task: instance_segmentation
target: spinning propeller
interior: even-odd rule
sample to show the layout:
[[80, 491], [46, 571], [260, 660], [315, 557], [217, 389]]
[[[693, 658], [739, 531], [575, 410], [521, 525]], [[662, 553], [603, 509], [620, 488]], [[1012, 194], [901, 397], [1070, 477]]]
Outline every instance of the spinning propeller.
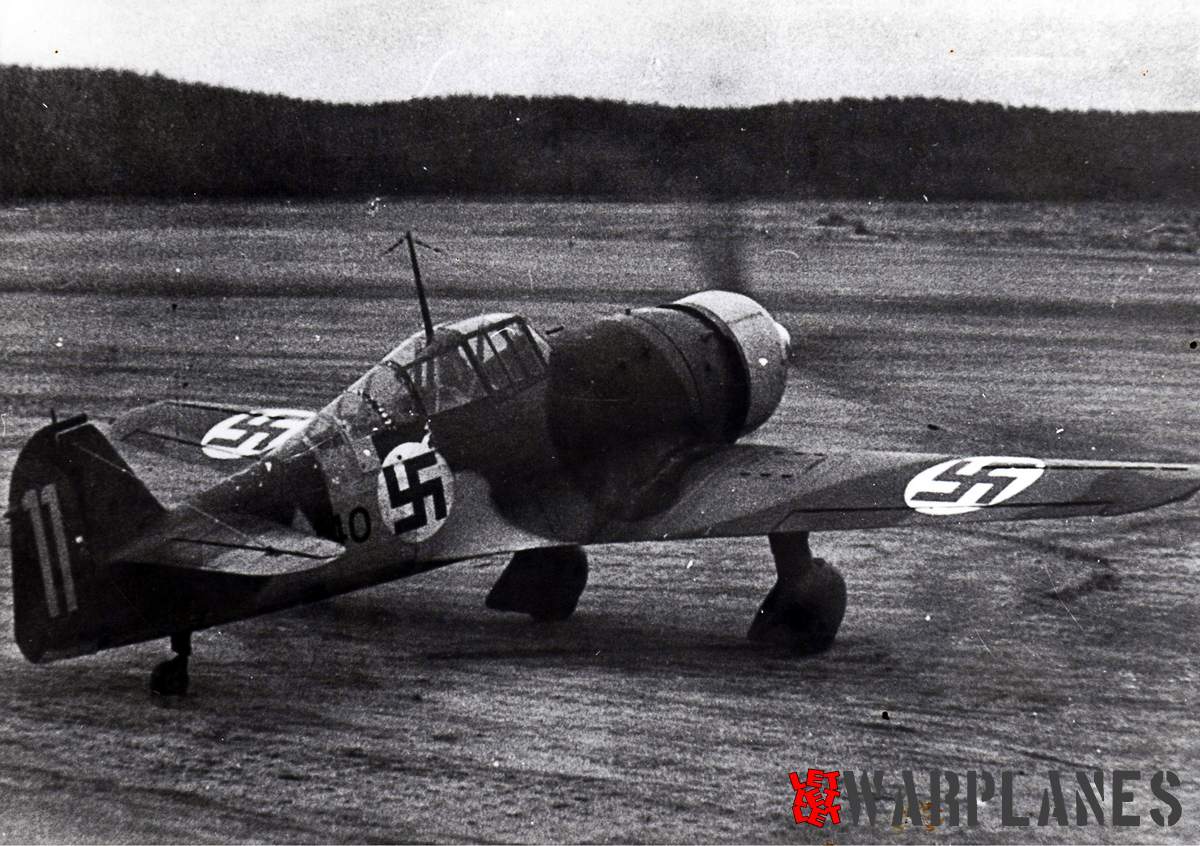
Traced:
[[[805, 252], [805, 245], [771, 240], [759, 228], [747, 225], [745, 213], [737, 203], [713, 201], [696, 206], [698, 219], [691, 227], [691, 248], [704, 288], [732, 291], [749, 296], [762, 304], [789, 333], [792, 378], [839, 402], [844, 414], [855, 419], [874, 418], [894, 430], [898, 423], [914, 448], [942, 451], [980, 451], [989, 454], [1070, 456], [1093, 459], [1136, 459], [1148, 451], [1160, 456], [1164, 450], [1107, 429], [1105, 418], [1076, 414], [1067, 422], [1049, 412], [1035, 391], [1014, 391], [1011, 384], [990, 390], [987, 380], [1011, 381], [1012, 371], [978, 371], [990, 359], [978, 344], [1002, 344], [1008, 341], [984, 336], [979, 343], [966, 327], [955, 342], [967, 355], [944, 354], [926, 335], [903, 331], [907, 320], [884, 299], [858, 300], [851, 315], [838, 308], [840, 297], [814, 288], [794, 260]], [[932, 302], [928, 309], [942, 322]]]

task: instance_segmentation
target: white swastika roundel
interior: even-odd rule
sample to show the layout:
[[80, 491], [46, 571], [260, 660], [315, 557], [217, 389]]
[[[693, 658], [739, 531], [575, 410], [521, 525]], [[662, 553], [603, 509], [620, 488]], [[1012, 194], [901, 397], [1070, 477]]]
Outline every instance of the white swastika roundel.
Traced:
[[380, 510], [384, 523], [396, 535], [407, 541], [418, 542], [433, 536], [443, 525], [453, 506], [454, 482], [451, 470], [440, 454], [425, 442], [406, 442], [392, 449], [383, 460], [379, 470], [378, 495]]
[[952, 459], [939, 463], [920, 472], [909, 481], [904, 492], [905, 503], [919, 513], [937, 516], [958, 515], [997, 505], [1014, 497], [1034, 484], [1044, 473], [1045, 463], [1037, 459], [1017, 457], [973, 457]]
[[211, 459], [226, 460], [251, 458], [265, 453], [275, 448], [302, 429], [315, 416], [311, 411], [277, 408], [267, 408], [245, 413], [240, 413], [227, 418], [209, 429], [202, 439], [201, 444], [203, 454]]

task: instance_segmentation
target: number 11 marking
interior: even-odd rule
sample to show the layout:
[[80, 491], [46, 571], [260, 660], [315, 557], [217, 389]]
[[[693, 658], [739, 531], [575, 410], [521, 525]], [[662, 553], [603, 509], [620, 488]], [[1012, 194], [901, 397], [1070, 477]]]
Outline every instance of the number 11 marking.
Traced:
[[[60, 616], [60, 608], [53, 578], [53, 570], [56, 558], [61, 577], [69, 613], [77, 611], [77, 601], [60, 503], [55, 484], [51, 483], [38, 490], [30, 489], [25, 492], [22, 499], [22, 506], [30, 515], [49, 614], [53, 618]], [[48, 509], [56, 555], [52, 554], [41, 509], [43, 505]]]

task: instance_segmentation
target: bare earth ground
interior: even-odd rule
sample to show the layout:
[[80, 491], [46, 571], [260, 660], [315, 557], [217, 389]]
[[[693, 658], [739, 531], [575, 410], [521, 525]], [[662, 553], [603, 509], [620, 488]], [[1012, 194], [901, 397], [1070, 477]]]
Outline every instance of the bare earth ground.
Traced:
[[[572, 621], [547, 627], [485, 611], [481, 601], [504, 561], [460, 565], [427, 576], [197, 635], [190, 698], [165, 705], [146, 693], [147, 670], [167, 652], [155, 643], [40, 668], [25, 663], [7, 633], [0, 645], [0, 839], [11, 841], [948, 841], [1196, 841], [1200, 836], [1200, 720], [1197, 716], [1200, 523], [1195, 502], [1119, 519], [1046, 522], [938, 532], [904, 530], [818, 535], [814, 549], [843, 568], [852, 596], [838, 645], [825, 656], [801, 660], [745, 643], [742, 633], [774, 576], [765, 540], [595, 548], [591, 582]], [[417, 324], [404, 261], [377, 257], [407, 224], [447, 251], [424, 259], [438, 320], [501, 308], [522, 311], [543, 327], [624, 305], [661, 302], [703, 286], [688, 241], [699, 212], [680, 206], [386, 203], [373, 210], [364, 204], [154, 205], [58, 204], [0, 208], [0, 476], [50, 407], [107, 416], [164, 396], [306, 406], [320, 405]], [[867, 232], [814, 224], [831, 206], [812, 203], [747, 207], [737, 223], [756, 292], [797, 337], [798, 358], [782, 410], [756, 439], [813, 448], [893, 448], [1131, 458], [1200, 458], [1196, 394], [1200, 332], [1195, 213], [1153, 206], [836, 206]], [[1035, 814], [1048, 770], [1139, 768], [1139, 828], [1000, 829], [998, 800], [981, 808], [981, 828], [796, 827], [787, 772], [812, 767], [885, 770], [893, 784], [902, 769], [1018, 770], [1018, 811]], [[1150, 824], [1149, 771], [1177, 771], [1184, 818], [1170, 830]], [[12, 632], [6, 526], [0, 559], [0, 632]]]

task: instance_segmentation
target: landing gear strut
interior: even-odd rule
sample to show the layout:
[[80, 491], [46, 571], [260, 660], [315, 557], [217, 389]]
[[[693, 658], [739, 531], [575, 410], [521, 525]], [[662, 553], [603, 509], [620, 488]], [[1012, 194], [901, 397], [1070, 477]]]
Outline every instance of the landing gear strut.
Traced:
[[516, 553], [489, 593], [485, 604], [489, 609], [525, 613], [540, 621], [558, 621], [567, 619], [575, 609], [579, 598], [587, 583], [588, 567], [586, 552], [578, 545], [524, 550]]
[[785, 646], [801, 654], [810, 654], [825, 651], [831, 647], [843, 617], [846, 605], [846, 589], [844, 580], [840, 573], [823, 559], [813, 557], [808, 544], [808, 532], [787, 534], [773, 534], [768, 537], [778, 573], [777, 581], [756, 613], [747, 635], [750, 640]]
[[155, 667], [150, 676], [150, 689], [152, 693], [162, 696], [184, 696], [188, 689], [188, 660], [191, 653], [191, 632], [172, 634], [170, 641], [172, 651], [176, 653], [174, 658], [162, 662]]

